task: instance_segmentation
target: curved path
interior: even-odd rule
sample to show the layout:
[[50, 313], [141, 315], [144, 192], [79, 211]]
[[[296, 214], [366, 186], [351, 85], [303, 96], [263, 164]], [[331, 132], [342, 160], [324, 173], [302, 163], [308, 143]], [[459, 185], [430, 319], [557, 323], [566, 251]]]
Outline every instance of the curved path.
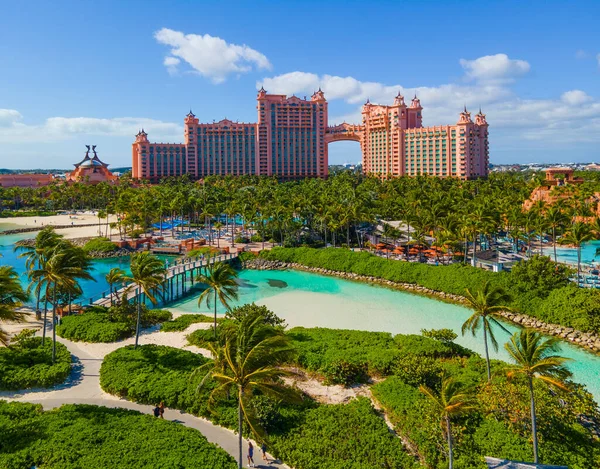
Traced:
[[[71, 351], [73, 366], [71, 374], [67, 380], [62, 384], [50, 389], [35, 389], [23, 391], [0, 392], [0, 399], [41, 404], [46, 409], [51, 409], [66, 404], [89, 404], [117, 408], [122, 408], [134, 410], [147, 414], [153, 414], [153, 406], [134, 403], [106, 393], [101, 389], [99, 381], [100, 368], [102, 360], [91, 355], [73, 342], [56, 337], [63, 344]], [[216, 425], [207, 420], [177, 410], [166, 408], [164, 418], [198, 430], [206, 437], [208, 441], [217, 445], [223, 449], [237, 460], [238, 454], [238, 437], [233, 431]], [[254, 455], [255, 467], [290, 469], [287, 465], [281, 463], [269, 455], [270, 464], [263, 462], [261, 453], [257, 444], [253, 442], [255, 449]], [[244, 462], [246, 464], [247, 445], [245, 440], [243, 452]], [[143, 345], [143, 334], [140, 341]]]

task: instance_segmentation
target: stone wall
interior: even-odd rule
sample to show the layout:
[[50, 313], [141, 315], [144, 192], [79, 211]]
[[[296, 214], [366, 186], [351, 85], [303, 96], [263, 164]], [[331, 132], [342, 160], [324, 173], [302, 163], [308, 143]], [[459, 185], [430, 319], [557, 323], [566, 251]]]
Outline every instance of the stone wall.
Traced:
[[[367, 282], [407, 291], [454, 303], [465, 304], [465, 298], [461, 296], [433, 290], [415, 284], [396, 282], [375, 277], [311, 267], [295, 263], [287, 263], [279, 261], [271, 261], [259, 258], [245, 262], [245, 268], [260, 270], [279, 270], [292, 269], [339, 277], [350, 280]], [[556, 336], [596, 353], [600, 353], [600, 337], [590, 333], [586, 333], [564, 326], [545, 323], [536, 318], [522, 314], [505, 311], [500, 314], [507, 320], [523, 327], [532, 328], [549, 335]]]

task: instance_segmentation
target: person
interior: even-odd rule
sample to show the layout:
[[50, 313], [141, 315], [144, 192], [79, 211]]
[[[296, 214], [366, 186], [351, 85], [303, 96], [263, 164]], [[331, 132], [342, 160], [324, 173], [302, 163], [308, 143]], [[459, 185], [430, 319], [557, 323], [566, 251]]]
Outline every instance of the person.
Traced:
[[165, 402], [161, 401], [159, 406], [160, 414], [160, 418], [163, 419], [164, 419], [164, 412], [165, 408], [164, 403]]
[[267, 448], [266, 443], [263, 442], [261, 446], [262, 458], [262, 459], [270, 464], [270, 462], [267, 456]]
[[153, 411], [154, 416], [157, 418], [160, 416], [160, 407], [158, 406], [156, 406]]
[[251, 441], [249, 439], [248, 441], [248, 457], [247, 455], [248, 463], [249, 467], [254, 467], [253, 454], [253, 446]]

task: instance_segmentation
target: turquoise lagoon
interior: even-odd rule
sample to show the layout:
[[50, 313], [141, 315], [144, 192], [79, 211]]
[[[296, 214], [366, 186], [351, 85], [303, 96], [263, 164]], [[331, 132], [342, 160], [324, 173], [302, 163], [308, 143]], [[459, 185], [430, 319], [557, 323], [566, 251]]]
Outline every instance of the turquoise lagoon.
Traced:
[[[236, 305], [252, 302], [267, 306], [286, 321], [290, 327], [297, 326], [339, 328], [374, 331], [385, 331], [394, 334], [420, 334], [421, 329], [448, 328], [459, 334], [456, 342], [484, 355], [482, 338], [469, 335], [462, 336], [460, 330], [463, 323], [472, 313], [468, 308], [438, 301], [428, 298], [382, 287], [299, 271], [265, 271], [245, 270], [240, 273], [239, 299]], [[562, 342], [562, 354], [574, 360], [568, 365], [574, 375], [574, 381], [584, 384], [600, 402], [600, 357], [585, 351], [566, 342]], [[169, 309], [181, 312], [211, 312], [204, 304], [198, 308], [196, 296], [173, 303]], [[498, 352], [490, 350], [492, 358], [508, 361], [508, 355], [501, 344]], [[498, 342], [502, 344], [508, 341], [510, 335], [498, 328], [495, 332]], [[515, 326], [505, 324], [511, 333], [517, 330]], [[217, 308], [220, 314], [224, 313], [223, 308]]]
[[[594, 240], [583, 244], [581, 248], [581, 264], [594, 265], [600, 264], [600, 255], [596, 257], [596, 251], [600, 246], [600, 240]], [[572, 264], [577, 264], [577, 249], [561, 247], [557, 246], [557, 261]], [[544, 254], [553, 258], [553, 251], [551, 246], [544, 246]]]
[[[244, 270], [239, 275], [239, 299], [237, 305], [254, 302], [269, 307], [292, 326], [340, 328], [374, 331], [385, 331], [394, 334], [419, 334], [421, 329], [442, 328], [452, 329], [459, 335], [456, 342], [483, 355], [483, 345], [480, 337], [461, 336], [460, 329], [462, 324], [470, 314], [470, 309], [420, 296], [381, 287], [298, 271], [266, 271]], [[573, 372], [575, 381], [585, 384], [600, 402], [600, 357], [563, 341], [563, 354], [573, 359], [569, 366]], [[95, 282], [83, 281], [84, 300], [100, 295], [109, 289], [104, 277], [112, 267], [120, 267], [128, 271], [129, 258], [93, 260]], [[15, 235], [0, 235], [0, 264], [14, 266], [21, 276], [23, 284], [27, 284], [24, 262], [13, 251], [14, 243], [19, 240], [34, 237], [35, 232]], [[168, 306], [171, 310], [187, 313], [201, 312], [208, 313], [212, 311], [204, 305], [198, 308], [197, 297], [193, 294]], [[497, 353], [491, 350], [491, 357], [508, 361], [507, 353], [501, 348]], [[510, 335], [499, 329], [496, 334], [499, 343], [505, 343]], [[513, 325], [506, 325], [511, 332], [517, 330]], [[225, 310], [218, 308], [219, 315]]]

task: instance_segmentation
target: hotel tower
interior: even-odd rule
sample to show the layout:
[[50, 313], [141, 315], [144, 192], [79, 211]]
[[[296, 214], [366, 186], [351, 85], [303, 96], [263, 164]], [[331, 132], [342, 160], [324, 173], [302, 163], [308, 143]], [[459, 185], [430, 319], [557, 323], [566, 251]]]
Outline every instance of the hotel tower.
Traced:
[[357, 141], [361, 144], [363, 171], [381, 178], [424, 175], [473, 179], [488, 176], [488, 126], [485, 116], [480, 110], [473, 121], [465, 106], [456, 125], [422, 127], [422, 109], [419, 99], [415, 96], [407, 107], [401, 94], [397, 95], [392, 105], [375, 105], [368, 101], [362, 108], [362, 123], [328, 126], [328, 105], [323, 92], [319, 89], [308, 99], [268, 94], [262, 87], [257, 96], [258, 123], [239, 123], [225, 119], [215, 123], [201, 123], [190, 110], [184, 120], [184, 143], [150, 143], [143, 129], [137, 134], [132, 150], [133, 177], [158, 182], [164, 177], [188, 174], [195, 180], [210, 175], [239, 175], [248, 174], [274, 176], [284, 180], [312, 177], [326, 177], [328, 173], [328, 144], [343, 140]]

